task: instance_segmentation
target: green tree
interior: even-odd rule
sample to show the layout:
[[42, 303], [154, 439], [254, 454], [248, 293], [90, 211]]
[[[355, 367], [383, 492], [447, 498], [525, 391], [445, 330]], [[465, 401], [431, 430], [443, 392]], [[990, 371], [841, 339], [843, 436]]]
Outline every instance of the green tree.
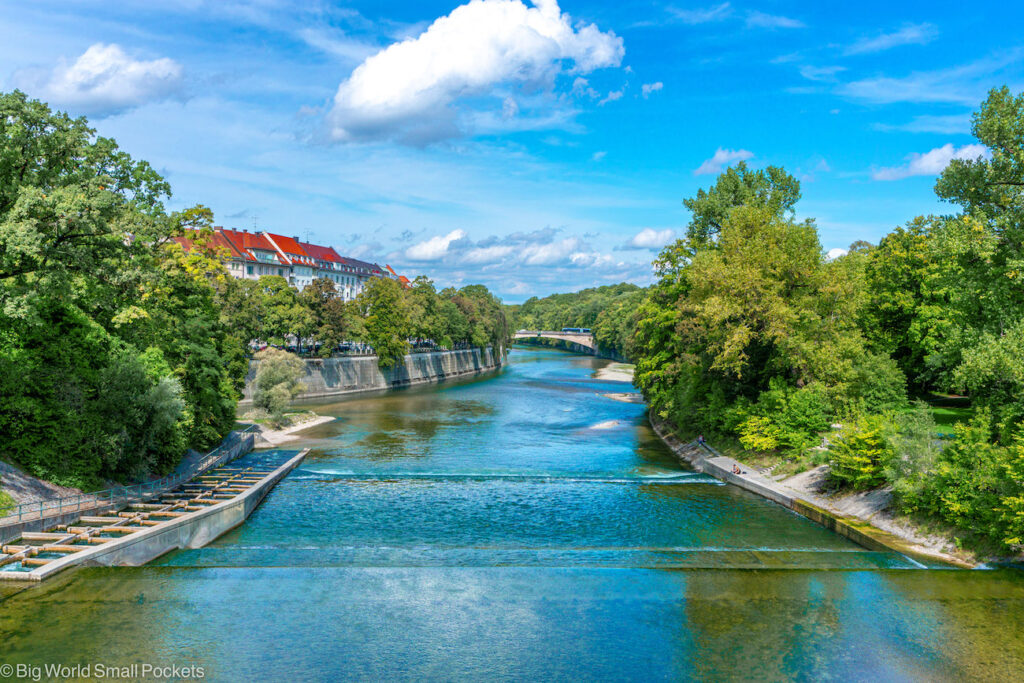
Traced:
[[382, 367], [390, 367], [400, 362], [409, 350], [408, 339], [412, 327], [403, 296], [401, 284], [391, 278], [371, 278], [364, 287], [357, 300], [357, 304], [365, 319], [366, 337], [378, 358], [378, 364]]

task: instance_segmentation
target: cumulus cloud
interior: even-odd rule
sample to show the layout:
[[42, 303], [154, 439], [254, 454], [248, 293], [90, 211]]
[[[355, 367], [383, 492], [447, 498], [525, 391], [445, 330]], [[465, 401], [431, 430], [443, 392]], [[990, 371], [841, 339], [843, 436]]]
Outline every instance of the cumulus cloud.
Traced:
[[833, 261], [839, 258], [848, 254], [848, 250], [841, 248], [834, 248], [829, 250], [826, 254], [826, 261]]
[[447, 254], [452, 243], [466, 238], [466, 234], [462, 229], [456, 229], [443, 236], [437, 236], [418, 243], [406, 249], [405, 254], [406, 258], [415, 261], [423, 261], [427, 262], [440, 260]]
[[718, 148], [713, 156], [705, 161], [694, 171], [694, 175], [718, 174], [727, 166], [738, 161], [743, 161], [751, 158], [755, 155], [749, 151], [744, 149], [734, 150], [722, 148]]
[[844, 51], [847, 55], [874, 53], [905, 45], [924, 45], [934, 40], [938, 35], [937, 26], [927, 23], [908, 24], [896, 31], [858, 40]]
[[183, 70], [180, 64], [169, 58], [150, 60], [138, 60], [131, 57], [117, 44], [95, 43], [73, 62], [62, 60], [50, 71], [34, 69], [15, 73], [14, 81], [17, 85], [31, 94], [58, 106], [70, 108], [73, 112], [99, 116], [115, 114], [149, 102], [165, 99], [181, 94], [183, 83]]
[[625, 249], [659, 249], [675, 240], [675, 232], [671, 229], [657, 230], [650, 228], [644, 228], [630, 239], [622, 248]]
[[643, 84], [641, 88], [642, 90], [642, 94], [645, 99], [648, 98], [651, 93], [662, 90], [663, 88], [663, 83], [659, 81], [653, 83]]
[[570, 16], [561, 11], [556, 0], [534, 0], [531, 8], [519, 0], [474, 0], [437, 19], [420, 36], [393, 44], [362, 62], [338, 88], [328, 119], [331, 138], [342, 142], [381, 139], [393, 139], [420, 144], [460, 134], [453, 105], [462, 98], [491, 96], [500, 85], [550, 86], [561, 71], [584, 74], [599, 68], [618, 66], [624, 54], [623, 39], [592, 24], [573, 23]]
[[939, 175], [953, 159], [975, 159], [979, 157], [990, 157], [990, 152], [984, 145], [976, 144], [971, 144], [956, 148], [950, 142], [941, 147], [935, 148], [923, 154], [913, 153], [906, 157], [907, 163], [901, 166], [883, 168], [875, 170], [872, 174], [873, 179], [883, 181], [892, 181], [914, 176], [931, 175]]
[[770, 29], [785, 28], [792, 29], [805, 27], [804, 23], [798, 20], [783, 16], [769, 14], [754, 10], [748, 13], [746, 21], [747, 27], [758, 28], [766, 28]]

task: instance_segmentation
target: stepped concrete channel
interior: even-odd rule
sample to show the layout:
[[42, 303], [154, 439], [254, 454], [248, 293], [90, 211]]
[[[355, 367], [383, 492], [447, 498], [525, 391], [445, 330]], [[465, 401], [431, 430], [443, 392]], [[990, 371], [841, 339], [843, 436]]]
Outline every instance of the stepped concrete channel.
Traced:
[[276, 484], [303, 461], [310, 449], [305, 449], [272, 470], [266, 466], [242, 467], [220, 466], [201, 473], [172, 490], [157, 494], [145, 501], [133, 502], [118, 509], [77, 516], [74, 521], [53, 520], [47, 532], [23, 532], [16, 543], [7, 543], [0, 547], [0, 581], [41, 581], [73, 566], [140, 566], [173, 550], [202, 547], [244, 522]]
[[[457, 378], [465, 378], [501, 369], [505, 350], [488, 347], [471, 349], [407, 354], [401, 363], [389, 368], [379, 368], [377, 356], [360, 356], [305, 360], [305, 377], [300, 380], [306, 388], [297, 398], [301, 400], [314, 400], [435, 383]], [[241, 405], [252, 404], [255, 376], [259, 365], [258, 361], [251, 361]]]

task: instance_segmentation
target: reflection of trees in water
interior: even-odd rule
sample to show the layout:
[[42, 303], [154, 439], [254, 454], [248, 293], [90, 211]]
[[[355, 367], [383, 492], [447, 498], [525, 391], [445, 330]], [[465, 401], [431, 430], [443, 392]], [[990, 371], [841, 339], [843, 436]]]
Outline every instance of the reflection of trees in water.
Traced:
[[436, 395], [425, 397], [406, 396], [375, 401], [371, 409], [347, 414], [349, 426], [368, 433], [352, 447], [366, 450], [356, 455], [385, 460], [408, 457], [421, 457], [431, 454], [431, 443], [444, 428], [466, 428], [471, 425], [488, 421], [496, 411], [492, 404], [477, 400], [438, 400]]
[[686, 575], [685, 606], [686, 623], [683, 630], [690, 630], [691, 650], [690, 660], [691, 674], [697, 679], [818, 680], [830, 678], [832, 673], [826, 665], [833, 656], [834, 637], [843, 627], [836, 601], [844, 597], [840, 583], [819, 580], [822, 574], [785, 571], [780, 574], [761, 570], [690, 571]]

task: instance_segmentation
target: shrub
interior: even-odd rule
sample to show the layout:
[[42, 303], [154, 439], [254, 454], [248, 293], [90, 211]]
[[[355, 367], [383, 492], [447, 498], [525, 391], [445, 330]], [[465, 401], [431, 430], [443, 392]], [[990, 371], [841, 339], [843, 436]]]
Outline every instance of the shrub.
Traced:
[[885, 483], [884, 469], [893, 458], [892, 448], [888, 438], [891, 427], [887, 419], [882, 416], [869, 416], [860, 418], [844, 428], [842, 435], [830, 445], [830, 479], [842, 486], [849, 486], [858, 490], [871, 488]]
[[269, 414], [273, 425], [279, 427], [285, 423], [284, 414], [293, 398], [306, 387], [298, 381], [305, 371], [305, 364], [301, 359], [290, 353], [272, 347], [268, 347], [254, 356], [259, 363], [255, 379], [253, 402], [255, 406], [264, 410]]
[[918, 401], [911, 411], [896, 415], [889, 442], [894, 455], [885, 466], [885, 478], [893, 487], [897, 504], [906, 512], [916, 512], [915, 501], [919, 500], [929, 478], [935, 471], [942, 450], [936, 432], [937, 427], [931, 409], [925, 402]]

